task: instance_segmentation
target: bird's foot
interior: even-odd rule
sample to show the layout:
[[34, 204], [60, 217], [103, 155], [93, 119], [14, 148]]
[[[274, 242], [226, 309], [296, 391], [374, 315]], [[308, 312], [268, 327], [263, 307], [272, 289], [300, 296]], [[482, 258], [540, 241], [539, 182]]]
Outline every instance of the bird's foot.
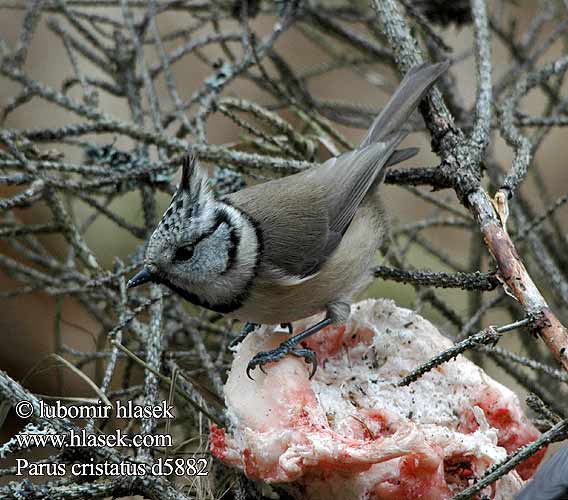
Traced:
[[294, 334], [293, 333], [293, 327], [292, 323], [288, 322], [289, 323], [281, 323], [280, 326], [282, 328], [287, 328], [289, 332], [290, 335]]
[[298, 357], [303, 357], [307, 363], [312, 365], [309, 378], [311, 379], [315, 373], [317, 368], [317, 357], [315, 352], [306, 348], [296, 348], [295, 346], [332, 323], [332, 319], [328, 317], [311, 326], [302, 332], [292, 336], [287, 340], [281, 343], [277, 348], [270, 351], [263, 351], [258, 353], [252, 358], [247, 367], [247, 376], [252, 379], [249, 373], [258, 366], [264, 372], [262, 367], [266, 364], [270, 362], [278, 361], [288, 354], [291, 354]]
[[298, 348], [291, 345], [285, 341], [276, 348], [270, 351], [262, 351], [257, 353], [248, 364], [246, 371], [248, 377], [252, 380], [253, 379], [249, 373], [257, 367], [264, 373], [266, 373], [262, 367], [268, 363], [278, 361], [289, 354], [299, 357], [304, 358], [306, 363], [311, 365], [310, 375], [309, 378], [311, 379], [315, 373], [317, 368], [317, 357], [315, 352], [310, 349], [304, 348]]
[[234, 351], [239, 344], [251, 333], [260, 326], [259, 324], [246, 322], [244, 326], [240, 333], [230, 342], [229, 346], [229, 350]]

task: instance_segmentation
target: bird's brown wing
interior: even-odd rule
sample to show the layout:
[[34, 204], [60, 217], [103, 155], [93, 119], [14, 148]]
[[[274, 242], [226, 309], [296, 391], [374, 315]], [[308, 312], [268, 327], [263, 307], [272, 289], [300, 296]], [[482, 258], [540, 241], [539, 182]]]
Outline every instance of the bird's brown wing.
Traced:
[[227, 201], [248, 214], [259, 225], [263, 241], [263, 258], [288, 277], [304, 278], [316, 273], [337, 247], [366, 194], [377, 179], [394, 149], [404, 134], [395, 134], [385, 143], [374, 144], [366, 148], [344, 154], [308, 171], [241, 190], [226, 197]]
[[274, 268], [276, 272], [281, 271], [282, 277], [294, 277], [303, 278], [317, 271], [321, 263], [330, 252], [329, 248], [337, 237], [330, 233], [327, 205], [327, 197], [322, 186], [314, 182], [304, 182], [297, 189], [293, 182], [295, 175], [250, 187], [230, 195], [224, 199], [251, 217], [260, 230], [262, 241], [262, 259]]
[[328, 197], [328, 210], [329, 228], [331, 232], [343, 235], [349, 226], [357, 210], [367, 193], [374, 190], [384, 177], [385, 166], [391, 158], [396, 147], [407, 134], [402, 131], [383, 138], [383, 141], [341, 155], [326, 162], [317, 168], [307, 172], [305, 177], [313, 177], [326, 186]]
[[304, 278], [316, 273], [337, 247], [365, 196], [383, 179], [385, 166], [407, 158], [410, 150], [394, 153], [396, 147], [406, 135], [404, 128], [409, 116], [435, 81], [448, 68], [448, 62], [432, 65], [421, 65], [409, 71], [387, 104], [374, 121], [359, 148], [331, 159], [317, 167], [286, 178], [272, 181], [240, 191], [229, 196], [228, 200], [253, 218], [261, 228], [264, 244], [263, 258], [288, 277]]

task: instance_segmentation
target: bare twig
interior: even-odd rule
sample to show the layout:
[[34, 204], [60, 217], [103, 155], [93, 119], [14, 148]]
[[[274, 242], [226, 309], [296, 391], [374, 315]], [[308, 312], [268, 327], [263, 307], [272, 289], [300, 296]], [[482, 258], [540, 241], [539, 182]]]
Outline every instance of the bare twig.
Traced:
[[[451, 68], [420, 106], [422, 114], [409, 120], [408, 129], [414, 133], [429, 132], [440, 163], [387, 170], [385, 182], [404, 189], [384, 188], [419, 204], [424, 214], [394, 223], [386, 258], [392, 267], [380, 266], [372, 271], [384, 280], [410, 284], [405, 298], [436, 322], [443, 318], [456, 343], [403, 379], [406, 383], [470, 348], [475, 362], [490, 361], [543, 401], [534, 403], [546, 430], [566, 416], [558, 395], [566, 396], [568, 334], [560, 321], [568, 322], [568, 244], [563, 217], [568, 197], [541, 154], [552, 141], [550, 133], [568, 125], [568, 99], [563, 93], [568, 57], [553, 55], [568, 33], [565, 4], [541, 1], [524, 32], [506, 1], [489, 11], [486, 0], [449, 2], [373, 0], [370, 8], [351, 2], [262, 2], [259, 7], [266, 24], [253, 22], [252, 1], [183, 0], [0, 0], [1, 21], [20, 13], [21, 25], [13, 39], [0, 37], [0, 84], [9, 91], [0, 118], [6, 127], [0, 131], [0, 269], [7, 283], [0, 300], [21, 300], [39, 292], [56, 297], [55, 344], [62, 363], [88, 383], [102, 401], [133, 400], [151, 405], [167, 400], [175, 405], [179, 422], [140, 418], [128, 422], [128, 431], [154, 435], [163, 428], [180, 439], [172, 454], [190, 449], [186, 443], [204, 440], [208, 421], [223, 425], [223, 381], [231, 358], [225, 354], [229, 327], [215, 315], [198, 314], [158, 287], [136, 289], [127, 294], [124, 281], [140, 264], [148, 237], [157, 223], [162, 194], [171, 196], [176, 190], [174, 175], [188, 149], [213, 166], [215, 190], [219, 195], [240, 188], [247, 182], [294, 174], [352, 147], [355, 142], [344, 127], [367, 128], [381, 106], [362, 104], [349, 84], [339, 98], [321, 94], [319, 83], [342, 78], [357, 79], [374, 92], [394, 89], [393, 68], [404, 73], [427, 59], [443, 60], [453, 48], [439, 25], [472, 23], [471, 44], [450, 59], [460, 70], [475, 59], [476, 98], [471, 110]], [[151, 476], [103, 479], [79, 485], [68, 478], [36, 484], [20, 481], [0, 488], [1, 498], [95, 498], [138, 494], [159, 500], [202, 496], [194, 484], [181, 494], [171, 483]], [[48, 79], [31, 61], [43, 39], [63, 63]], [[15, 381], [0, 373], [0, 394], [6, 401], [0, 413], [23, 398], [39, 403]], [[99, 242], [125, 235], [123, 263], [110, 269]], [[278, 44], [283, 35], [320, 54], [317, 61], [301, 62]], [[525, 327], [519, 336], [525, 355], [492, 345], [508, 328]], [[105, 449], [75, 460], [132, 461], [132, 449]], [[97, 337], [95, 349], [79, 349], [66, 344], [63, 328]], [[216, 146], [209, 134], [229, 121], [239, 129], [240, 139]], [[546, 103], [535, 117], [522, 109], [523, 100], [538, 88]], [[514, 153], [511, 165], [504, 166], [491, 143], [499, 133]], [[94, 330], [67, 316], [67, 297], [93, 319]], [[496, 72], [491, 54], [494, 36], [512, 55]], [[65, 434], [74, 425], [61, 419], [41, 421], [34, 417], [33, 423]], [[237, 475], [235, 497], [256, 497], [252, 483]], [[35, 114], [46, 109], [57, 112], [57, 126], [36, 125]], [[116, 422], [86, 418], [87, 432], [106, 432]], [[487, 486], [519, 459], [512, 454], [496, 473], [481, 479]], [[157, 450], [147, 446], [137, 454], [143, 466], [150, 465]], [[58, 394], [62, 402], [87, 406], [93, 401]], [[209, 479], [219, 498], [227, 485], [217, 477]], [[496, 312], [507, 326], [491, 327]], [[1, 476], [13, 476], [14, 468], [0, 470]], [[443, 288], [466, 290], [458, 295]], [[67, 453], [49, 458], [55, 463]], [[522, 452], [532, 454], [540, 444]], [[128, 109], [127, 117], [114, 110]]]

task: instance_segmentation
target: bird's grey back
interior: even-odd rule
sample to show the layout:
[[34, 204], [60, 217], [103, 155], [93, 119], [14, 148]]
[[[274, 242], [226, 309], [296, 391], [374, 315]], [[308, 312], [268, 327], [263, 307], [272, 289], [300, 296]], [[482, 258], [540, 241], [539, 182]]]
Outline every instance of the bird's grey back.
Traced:
[[230, 195], [225, 199], [255, 219], [261, 230], [265, 246], [264, 254], [274, 266], [293, 276], [304, 277], [316, 272], [336, 248], [367, 193], [383, 179], [385, 165], [408, 158], [415, 150], [394, 151], [407, 133], [403, 126], [422, 98], [438, 78], [447, 68], [447, 62], [431, 65], [422, 65], [412, 70], [405, 76], [397, 90], [371, 126], [364, 140], [358, 148], [331, 159], [316, 167], [282, 179], [275, 180], [245, 189]]

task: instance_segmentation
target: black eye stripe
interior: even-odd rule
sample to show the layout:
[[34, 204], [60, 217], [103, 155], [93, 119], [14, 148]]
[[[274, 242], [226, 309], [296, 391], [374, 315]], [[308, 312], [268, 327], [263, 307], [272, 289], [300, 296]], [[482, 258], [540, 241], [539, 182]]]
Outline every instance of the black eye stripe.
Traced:
[[[189, 260], [193, 255], [194, 250], [197, 245], [203, 240], [210, 236], [224, 223], [228, 225], [231, 235], [231, 239], [233, 239], [234, 229], [230, 221], [225, 214], [218, 212], [215, 217], [215, 225], [211, 229], [204, 233], [196, 240], [192, 243], [178, 248], [174, 255], [174, 260], [178, 261]], [[177, 254], [181, 252], [181, 256], [179, 258]]]

